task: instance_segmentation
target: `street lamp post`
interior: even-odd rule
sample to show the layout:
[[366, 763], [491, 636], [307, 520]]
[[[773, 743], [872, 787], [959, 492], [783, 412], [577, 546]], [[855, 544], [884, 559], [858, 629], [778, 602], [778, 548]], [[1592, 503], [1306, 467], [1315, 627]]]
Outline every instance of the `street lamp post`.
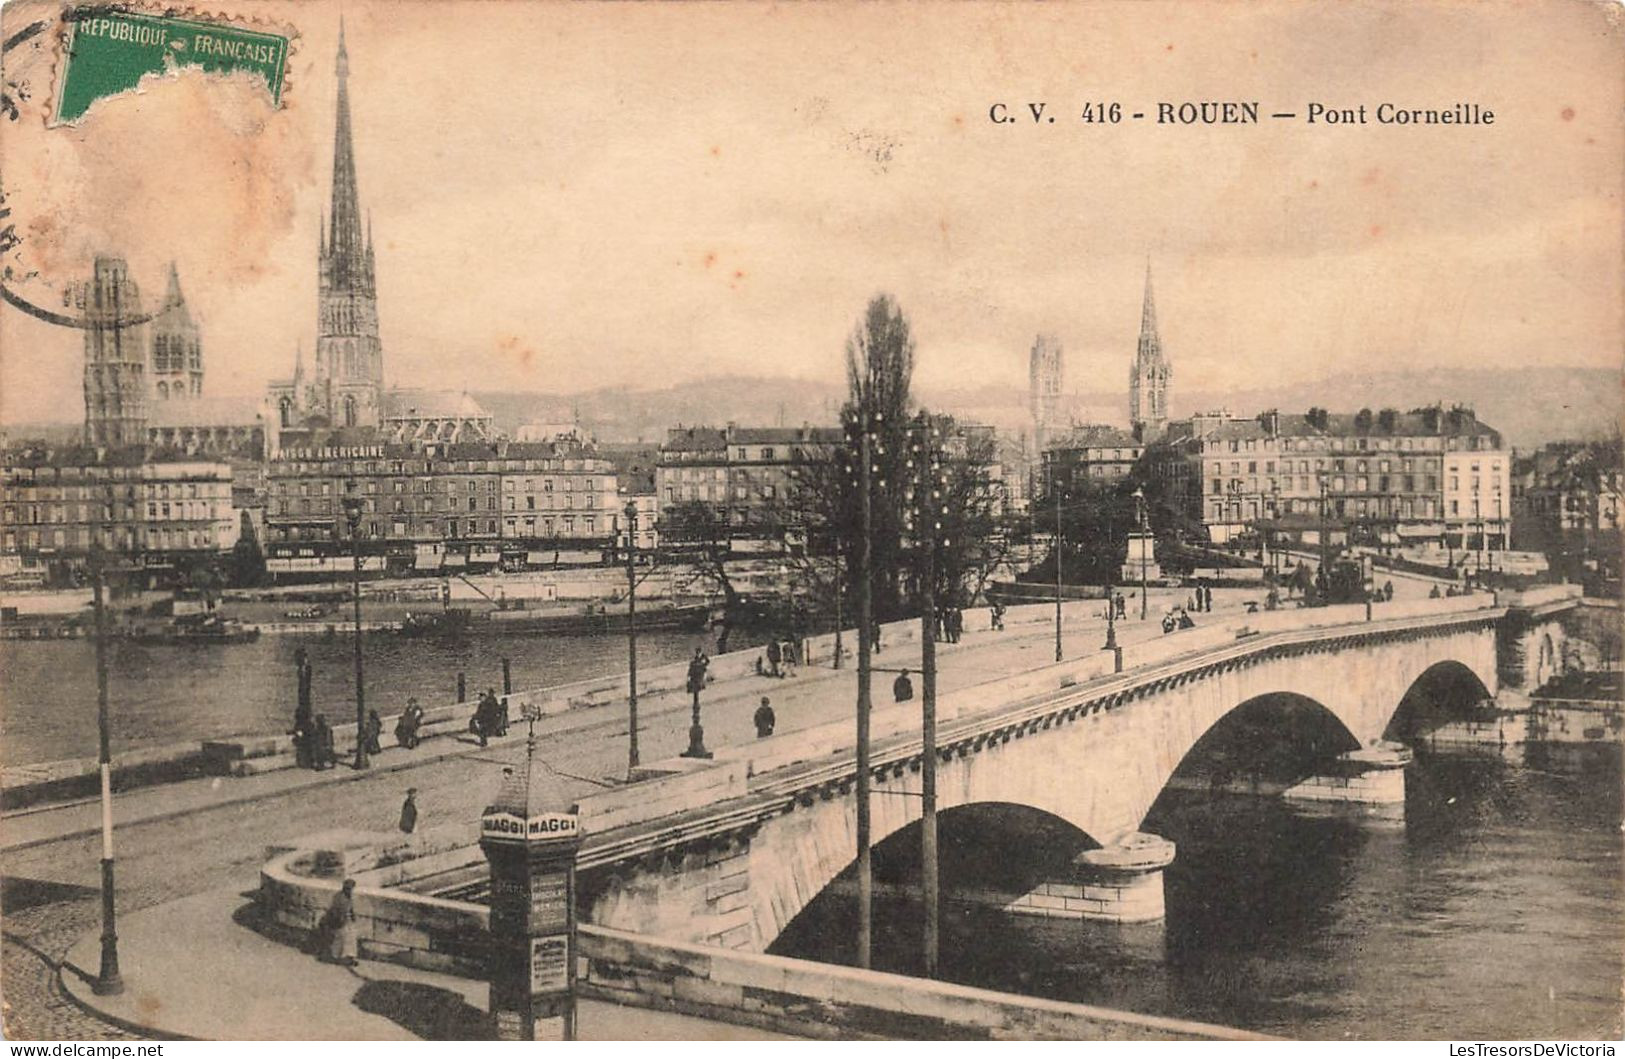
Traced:
[[[351, 492], [343, 499], [343, 508], [348, 523], [352, 547], [352, 575], [354, 627], [353, 648], [356, 713], [356, 743], [354, 768], [358, 770], [366, 769], [369, 765], [366, 746], [366, 721], [362, 642], [361, 575], [360, 524], [364, 503], [360, 497]], [[350, 491], [355, 488], [356, 482], [352, 479], [348, 484]]]
[[843, 608], [845, 581], [844, 559], [838, 541], [836, 551], [835, 611], [834, 650], [833, 668], [842, 669], [844, 649], [842, 627], [844, 619]]
[[1056, 663], [1063, 660], [1062, 630], [1062, 545], [1063, 541], [1061, 496], [1056, 484], [1054, 470], [1055, 457], [1054, 454], [1046, 465], [1048, 471], [1047, 480], [1054, 503], [1056, 521], [1054, 539], [1055, 575], [1055, 647], [1054, 656]]
[[1148, 614], [1147, 585], [1147, 545], [1146, 536], [1148, 529], [1145, 499], [1142, 488], [1137, 487], [1134, 494], [1141, 532], [1140, 547], [1140, 581], [1141, 621], [1145, 620]]
[[635, 593], [636, 587], [635, 563], [637, 518], [637, 507], [635, 501], [629, 500], [624, 509], [626, 520], [626, 561], [628, 616], [629, 709], [628, 778], [639, 765], [638, 721], [636, 607]]
[[1108, 514], [1106, 523], [1107, 537], [1108, 575], [1106, 587], [1107, 627], [1106, 638], [1102, 649], [1115, 651], [1118, 647], [1115, 630], [1115, 550], [1112, 529], [1112, 522]]
[[92, 991], [100, 996], [122, 994], [124, 987], [120, 972], [117, 946], [111, 788], [110, 724], [106, 644], [108, 636], [101, 543], [99, 539], [93, 543], [92, 561], [94, 580], [95, 654], [98, 700], [99, 765], [101, 788], [102, 832], [101, 883], [102, 887], [102, 921], [100, 970]]
[[1321, 587], [1321, 605], [1327, 605], [1329, 601], [1330, 580], [1329, 561], [1329, 498], [1327, 481], [1323, 473], [1319, 478], [1320, 496], [1320, 562], [1319, 579]]

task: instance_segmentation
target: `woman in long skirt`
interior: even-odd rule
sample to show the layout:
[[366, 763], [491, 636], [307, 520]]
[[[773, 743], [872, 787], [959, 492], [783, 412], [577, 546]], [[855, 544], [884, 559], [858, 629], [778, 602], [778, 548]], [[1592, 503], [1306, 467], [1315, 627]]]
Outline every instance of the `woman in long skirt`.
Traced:
[[358, 947], [353, 898], [355, 883], [353, 879], [346, 879], [340, 892], [335, 897], [327, 913], [330, 940], [329, 955], [333, 961], [352, 967], [358, 962]]

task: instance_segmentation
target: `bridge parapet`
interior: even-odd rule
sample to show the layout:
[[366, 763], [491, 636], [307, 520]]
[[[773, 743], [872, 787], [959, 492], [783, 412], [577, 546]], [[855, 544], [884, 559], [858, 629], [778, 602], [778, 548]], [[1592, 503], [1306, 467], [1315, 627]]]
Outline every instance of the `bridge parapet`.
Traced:
[[[1148, 681], [1183, 681], [1182, 673], [1231, 662], [1259, 651], [1329, 638], [1327, 634], [1426, 629], [1437, 619], [1481, 617], [1487, 623], [1503, 615], [1490, 594], [1378, 605], [1369, 624], [1362, 604], [1241, 615], [1224, 624], [1182, 631], [1123, 648], [1124, 670], [1116, 672], [1111, 652], [1099, 651], [1071, 660], [1045, 665], [1017, 677], [960, 689], [938, 697], [939, 745], [946, 756], [953, 741], [974, 742], [989, 732], [1018, 732], [1059, 712], [1077, 712], [1073, 704], [1125, 696]], [[589, 837], [582, 866], [611, 863], [631, 850], [658, 847], [662, 820], [671, 823], [673, 835], [692, 835], [706, 826], [680, 817], [714, 810], [732, 821], [720, 802], [771, 799], [773, 793], [834, 786], [844, 792], [851, 782], [853, 725], [845, 719], [716, 750], [714, 759], [701, 765], [685, 760], [651, 764], [648, 771], [683, 773], [584, 798], [579, 808]], [[877, 770], [894, 768], [893, 758], [904, 762], [919, 756], [919, 705], [914, 702], [877, 705], [870, 720]], [[729, 769], [726, 782], [699, 779], [709, 771]], [[754, 818], [763, 810], [741, 803], [738, 818]], [[592, 823], [601, 811], [605, 824]]]

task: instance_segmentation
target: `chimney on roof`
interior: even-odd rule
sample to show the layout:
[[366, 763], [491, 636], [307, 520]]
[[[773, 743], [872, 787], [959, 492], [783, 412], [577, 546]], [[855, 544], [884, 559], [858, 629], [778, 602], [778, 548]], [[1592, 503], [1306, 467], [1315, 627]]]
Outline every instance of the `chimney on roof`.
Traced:
[[1260, 414], [1257, 419], [1268, 436], [1273, 438], [1279, 434], [1280, 422], [1280, 414], [1278, 409], [1270, 409]]

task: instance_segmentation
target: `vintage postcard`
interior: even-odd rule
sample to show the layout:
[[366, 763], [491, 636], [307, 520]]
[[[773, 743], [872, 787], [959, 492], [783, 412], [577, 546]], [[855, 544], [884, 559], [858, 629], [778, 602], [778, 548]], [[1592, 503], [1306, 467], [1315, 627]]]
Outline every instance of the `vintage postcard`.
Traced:
[[1625, 949], [1620, 523], [1625, 285], [1625, 8], [1580, 0], [579, 3], [550, 0], [221, 0], [201, 5], [14, 0], [0, 11], [0, 1009], [8, 1042], [131, 1042], [130, 1056], [201, 1041], [791, 1040], [1454, 1041], [1452, 1055], [1611, 1056], [1621, 1037]]

